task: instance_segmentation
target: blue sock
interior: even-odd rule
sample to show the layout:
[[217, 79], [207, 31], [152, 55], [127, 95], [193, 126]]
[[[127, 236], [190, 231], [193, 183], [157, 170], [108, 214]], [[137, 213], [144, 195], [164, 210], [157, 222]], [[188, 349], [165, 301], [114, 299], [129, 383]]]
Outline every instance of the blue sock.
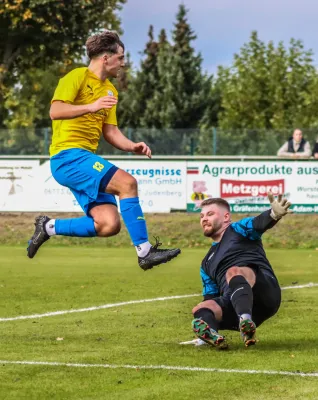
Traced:
[[56, 219], [55, 224], [55, 230], [57, 235], [71, 236], [78, 237], [93, 237], [97, 235], [94, 225], [94, 220], [90, 217], [85, 216], [83, 217], [67, 219]]
[[133, 198], [120, 199], [120, 209], [122, 217], [127, 228], [132, 241], [135, 246], [148, 241], [148, 237], [147, 228], [143, 213], [141, 207], [139, 203], [139, 197]]

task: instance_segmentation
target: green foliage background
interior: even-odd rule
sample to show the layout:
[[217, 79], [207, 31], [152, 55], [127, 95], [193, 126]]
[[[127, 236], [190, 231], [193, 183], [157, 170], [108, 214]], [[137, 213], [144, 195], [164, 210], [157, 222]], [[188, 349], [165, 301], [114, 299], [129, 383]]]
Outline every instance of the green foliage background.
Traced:
[[[194, 46], [196, 36], [188, 19], [188, 10], [180, 4], [170, 36], [164, 29], [155, 38], [153, 25], [149, 27], [148, 40], [142, 51], [143, 56], [139, 66], [132, 65], [128, 50], [126, 66], [115, 83], [120, 91], [118, 110], [119, 125], [123, 129], [158, 129], [158, 133], [152, 131], [153, 136], [166, 129], [165, 137], [171, 138], [175, 129], [196, 129], [199, 133], [196, 143], [197, 151], [201, 154], [211, 154], [211, 129], [216, 126], [222, 134], [219, 150], [223, 154], [223, 147], [236, 137], [249, 143], [251, 152], [262, 152], [259, 142], [271, 152], [270, 142], [267, 138], [270, 132], [279, 135], [271, 143], [275, 149], [290, 135], [293, 128], [311, 129], [310, 139], [314, 141], [318, 132], [318, 74], [313, 63], [313, 55], [300, 40], [291, 38], [289, 45], [283, 43], [263, 42], [256, 31], [252, 32], [248, 43], [244, 44], [238, 53], [234, 54], [232, 64], [228, 67], [220, 66], [215, 77], [202, 70], [202, 54], [196, 52]], [[51, 0], [6, 0], [0, 4], [0, 83], [1, 87], [0, 128], [37, 128], [50, 126], [48, 111], [51, 98], [59, 78], [75, 67], [83, 64], [85, 52], [84, 43], [89, 35], [102, 29], [109, 28], [120, 30], [120, 9], [126, 0], [82, 0], [78, 2], [58, 2]]]

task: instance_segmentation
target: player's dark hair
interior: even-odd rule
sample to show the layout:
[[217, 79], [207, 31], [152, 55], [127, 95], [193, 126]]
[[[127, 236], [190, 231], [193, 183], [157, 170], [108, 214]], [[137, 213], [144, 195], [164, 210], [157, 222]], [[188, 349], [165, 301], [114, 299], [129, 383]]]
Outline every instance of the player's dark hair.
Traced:
[[109, 31], [107, 30], [102, 33], [96, 34], [88, 38], [86, 42], [86, 49], [89, 59], [91, 59], [101, 55], [104, 53], [109, 53], [116, 54], [118, 51], [118, 47], [122, 47], [124, 51], [124, 45], [115, 31]]
[[230, 208], [229, 203], [225, 200], [221, 198], [208, 198], [201, 203], [200, 208], [202, 208], [205, 206], [212, 205], [210, 204], [215, 204], [219, 206], [222, 206], [227, 209], [228, 212], [230, 212]]

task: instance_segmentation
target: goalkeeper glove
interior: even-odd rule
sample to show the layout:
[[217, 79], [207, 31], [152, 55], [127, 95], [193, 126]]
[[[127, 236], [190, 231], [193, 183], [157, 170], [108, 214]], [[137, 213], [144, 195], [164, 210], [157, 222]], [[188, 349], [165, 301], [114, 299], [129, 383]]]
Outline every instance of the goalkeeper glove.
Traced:
[[283, 195], [278, 195], [277, 199], [275, 199], [273, 194], [269, 191], [267, 194], [272, 209], [270, 215], [274, 220], [278, 220], [280, 219], [287, 214], [293, 213], [291, 212], [293, 211], [288, 209], [291, 205], [290, 201], [289, 203], [285, 197], [283, 200]]

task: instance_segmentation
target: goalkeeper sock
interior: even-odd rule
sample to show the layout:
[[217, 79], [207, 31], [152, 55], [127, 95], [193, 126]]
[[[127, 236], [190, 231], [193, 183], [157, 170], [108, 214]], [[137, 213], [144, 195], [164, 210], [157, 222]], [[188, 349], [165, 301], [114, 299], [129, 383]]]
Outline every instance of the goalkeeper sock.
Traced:
[[211, 309], [207, 308], [200, 308], [200, 309], [196, 311], [193, 315], [194, 317], [202, 320], [208, 324], [210, 328], [218, 332], [219, 326], [219, 322], [216, 320], [215, 315]]
[[239, 317], [244, 314], [252, 315], [253, 299], [253, 295], [252, 288], [246, 280], [242, 275], [235, 275], [229, 282], [229, 286], [232, 292], [230, 299], [232, 303], [233, 307], [235, 311]]

